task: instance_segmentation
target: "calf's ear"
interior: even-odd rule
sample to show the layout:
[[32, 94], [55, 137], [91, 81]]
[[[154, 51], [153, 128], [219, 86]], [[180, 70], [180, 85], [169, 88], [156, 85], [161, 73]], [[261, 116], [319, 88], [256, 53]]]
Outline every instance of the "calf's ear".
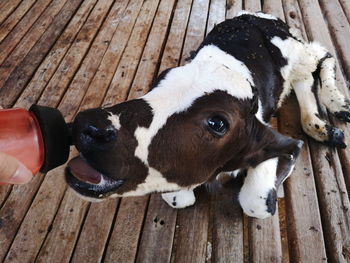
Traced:
[[253, 167], [262, 162], [269, 159], [274, 158], [278, 158], [287, 160], [291, 161], [297, 158], [303, 145], [303, 141], [291, 138], [284, 135], [269, 127], [260, 123], [254, 126], [255, 131], [253, 138], [256, 140], [254, 144], [256, 148], [246, 158], [246, 162]]

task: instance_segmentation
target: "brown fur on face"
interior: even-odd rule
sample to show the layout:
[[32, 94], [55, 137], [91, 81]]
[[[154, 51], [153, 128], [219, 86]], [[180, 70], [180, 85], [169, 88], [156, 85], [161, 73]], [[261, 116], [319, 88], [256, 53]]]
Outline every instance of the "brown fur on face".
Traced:
[[[294, 151], [285, 148], [286, 143], [277, 140], [282, 136], [259, 122], [250, 111], [253, 101], [249, 100], [241, 101], [221, 91], [217, 91], [197, 99], [188, 111], [171, 116], [165, 125], [153, 139], [149, 149], [149, 165], [161, 172], [168, 181], [184, 186], [188, 186], [202, 183], [221, 171], [229, 171], [248, 166], [253, 166], [267, 159], [281, 155], [281, 148], [284, 148], [286, 153]], [[207, 125], [207, 119], [215, 115], [221, 115], [228, 121], [229, 129], [223, 137], [218, 137], [212, 134]], [[291, 144], [293, 139], [289, 139]]]

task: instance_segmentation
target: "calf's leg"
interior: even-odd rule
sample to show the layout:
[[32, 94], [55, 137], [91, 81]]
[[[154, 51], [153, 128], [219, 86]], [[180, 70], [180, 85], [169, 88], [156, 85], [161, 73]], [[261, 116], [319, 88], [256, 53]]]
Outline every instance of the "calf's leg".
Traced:
[[316, 97], [320, 93], [314, 90], [313, 91], [314, 79], [311, 73], [303, 80], [298, 80], [293, 82], [292, 84], [298, 100], [300, 106], [301, 114], [301, 121], [302, 127], [305, 133], [306, 133], [317, 141], [324, 142], [336, 147], [345, 148], [344, 137], [342, 130], [331, 126], [320, 118], [321, 113], [319, 111]]

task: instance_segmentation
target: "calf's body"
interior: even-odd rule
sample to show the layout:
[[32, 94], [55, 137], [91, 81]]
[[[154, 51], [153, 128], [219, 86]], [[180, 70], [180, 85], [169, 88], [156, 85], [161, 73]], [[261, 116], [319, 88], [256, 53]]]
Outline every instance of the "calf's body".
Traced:
[[291, 174], [303, 142], [282, 135], [270, 128], [267, 123], [293, 88], [300, 104], [302, 125], [305, 132], [317, 140], [339, 147], [345, 147], [342, 131], [326, 123], [322, 118], [321, 108], [326, 108], [342, 120], [350, 121], [350, 104], [335, 87], [334, 60], [326, 50], [316, 43], [306, 43], [291, 32], [287, 25], [275, 17], [261, 13], [243, 13], [214, 27], [186, 65], [165, 71], [160, 75], [149, 93], [139, 99], [126, 102], [107, 108], [94, 109], [79, 113], [74, 122], [75, 145], [82, 155], [70, 161], [66, 173], [67, 181], [73, 189], [83, 196], [98, 199], [109, 197], [142, 195], [152, 192], [163, 192], [162, 197], [171, 207], [180, 208], [191, 205], [196, 201], [192, 190], [222, 172], [236, 174], [244, 169], [247, 173], [238, 198], [245, 213], [251, 216], [262, 218], [275, 214], [277, 187]]

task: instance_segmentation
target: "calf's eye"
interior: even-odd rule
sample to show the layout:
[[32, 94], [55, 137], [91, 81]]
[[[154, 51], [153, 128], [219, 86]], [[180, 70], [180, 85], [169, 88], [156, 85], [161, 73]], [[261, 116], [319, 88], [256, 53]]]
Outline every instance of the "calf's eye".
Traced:
[[221, 136], [223, 136], [227, 131], [228, 126], [227, 122], [223, 117], [219, 116], [213, 116], [207, 120], [207, 124], [211, 131], [215, 133], [214, 134]]

